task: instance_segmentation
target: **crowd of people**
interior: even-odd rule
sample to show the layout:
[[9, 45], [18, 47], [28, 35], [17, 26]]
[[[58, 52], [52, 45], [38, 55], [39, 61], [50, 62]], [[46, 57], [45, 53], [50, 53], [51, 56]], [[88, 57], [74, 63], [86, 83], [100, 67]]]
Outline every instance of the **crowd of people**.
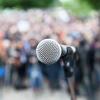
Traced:
[[99, 89], [100, 77], [100, 34], [98, 30], [99, 30], [98, 18], [97, 16], [93, 16], [88, 18], [81, 18], [74, 16], [73, 16], [66, 11], [61, 9], [36, 9], [32, 10], [33, 9], [25, 11], [13, 10], [7, 10], [1, 11], [0, 16], [0, 83], [4, 83], [2, 84], [7, 85], [13, 86], [18, 89], [27, 88], [27, 87], [31, 87], [35, 90], [39, 89], [39, 90], [43, 89], [44, 83], [48, 83], [49, 87], [54, 90], [57, 89], [61, 89], [64, 81], [64, 73], [63, 71], [61, 62], [59, 61], [56, 63], [51, 65], [47, 65], [43, 64], [37, 60], [35, 48], [36, 49], [37, 44], [43, 39], [50, 38], [57, 40], [60, 43], [68, 45], [72, 45], [77, 47], [79, 51], [79, 55], [77, 57], [75, 75], [75, 90], [77, 94], [80, 94], [80, 86], [85, 87], [85, 91], [87, 91], [91, 96], [92, 91], [94, 92], [93, 93]]

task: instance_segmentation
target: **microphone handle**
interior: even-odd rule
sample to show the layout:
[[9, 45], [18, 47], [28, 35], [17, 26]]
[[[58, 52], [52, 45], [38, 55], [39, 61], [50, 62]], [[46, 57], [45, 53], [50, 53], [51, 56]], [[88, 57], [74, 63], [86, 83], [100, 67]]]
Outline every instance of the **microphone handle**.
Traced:
[[64, 63], [64, 69], [63, 67], [65, 76], [66, 80], [67, 78], [69, 89], [70, 89], [71, 99], [72, 100], [76, 100], [76, 97], [74, 87], [74, 70], [75, 66], [74, 68], [75, 60], [74, 54], [71, 48], [69, 48], [71, 47], [67, 48], [67, 52], [66, 55], [63, 56], [62, 59]]
[[67, 79], [68, 81], [68, 85], [70, 90], [71, 100], [76, 100], [76, 97], [74, 87], [74, 77], [74, 76]]
[[75, 59], [74, 54], [71, 48], [69, 48], [71, 47], [67, 48], [67, 52], [66, 55], [62, 56], [62, 60], [64, 63], [64, 68], [63, 66], [65, 77], [66, 78], [68, 78], [73, 76], [75, 67]]

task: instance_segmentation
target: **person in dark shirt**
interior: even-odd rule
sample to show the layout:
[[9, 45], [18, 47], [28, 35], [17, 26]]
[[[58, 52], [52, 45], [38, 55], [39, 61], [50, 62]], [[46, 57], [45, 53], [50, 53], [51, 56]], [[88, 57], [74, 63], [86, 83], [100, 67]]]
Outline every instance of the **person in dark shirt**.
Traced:
[[96, 98], [95, 97], [98, 90], [100, 91], [100, 84], [99, 86], [100, 82], [100, 34], [98, 35], [97, 35], [94, 41], [90, 47], [90, 48], [87, 55], [88, 69], [88, 70], [89, 83], [91, 84], [89, 84], [90, 90], [90, 95], [91, 93], [90, 97], [92, 98], [89, 98], [95, 100]]

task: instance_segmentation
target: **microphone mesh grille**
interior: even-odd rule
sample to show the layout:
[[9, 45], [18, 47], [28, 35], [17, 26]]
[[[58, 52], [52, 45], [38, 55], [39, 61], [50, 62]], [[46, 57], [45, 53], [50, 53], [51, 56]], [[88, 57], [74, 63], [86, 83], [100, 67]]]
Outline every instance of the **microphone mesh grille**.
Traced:
[[59, 44], [57, 44], [59, 43], [52, 39], [45, 39], [41, 41], [38, 45], [36, 49], [36, 53], [38, 60], [42, 62], [43, 63], [48, 64], [52, 64], [58, 61], [61, 55], [61, 48]]

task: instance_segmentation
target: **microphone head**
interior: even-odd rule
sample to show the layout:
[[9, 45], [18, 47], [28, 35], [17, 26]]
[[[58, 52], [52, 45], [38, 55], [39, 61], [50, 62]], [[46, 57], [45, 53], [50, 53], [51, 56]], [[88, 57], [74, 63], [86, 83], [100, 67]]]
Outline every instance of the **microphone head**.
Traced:
[[36, 49], [36, 53], [38, 60], [45, 64], [52, 64], [58, 61], [61, 55], [61, 50], [62, 52], [61, 47], [59, 44], [59, 43], [52, 39], [45, 39], [43, 40], [38, 44]]

